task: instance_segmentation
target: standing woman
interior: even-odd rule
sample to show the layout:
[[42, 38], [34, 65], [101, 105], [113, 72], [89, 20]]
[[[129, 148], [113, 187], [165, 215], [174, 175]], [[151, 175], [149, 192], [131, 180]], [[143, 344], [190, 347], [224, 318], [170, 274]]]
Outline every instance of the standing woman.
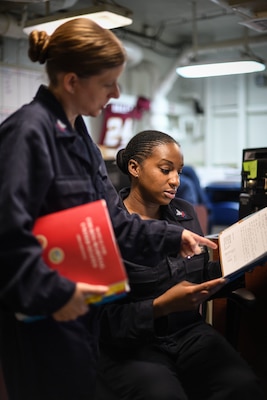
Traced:
[[[31, 103], [22, 107], [3, 122], [0, 128], [0, 327], [0, 357], [10, 400], [88, 400], [93, 397], [95, 381], [95, 366], [97, 354], [97, 321], [94, 306], [89, 309], [85, 304], [85, 297], [90, 293], [105, 293], [106, 287], [71, 282], [50, 269], [42, 260], [42, 250], [32, 231], [35, 220], [40, 216], [103, 198], [107, 201], [114, 229], [124, 258], [142, 262], [150, 253], [152, 262], [156, 262], [165, 253], [181, 251], [185, 255], [199, 252], [199, 242], [212, 246], [210, 241], [188, 231], [157, 221], [145, 223], [137, 216], [129, 216], [119, 205], [118, 196], [108, 177], [103, 160], [97, 147], [91, 140], [81, 115], [98, 116], [111, 98], [118, 98], [119, 92], [117, 80], [123, 70], [126, 59], [123, 46], [112, 32], [104, 29], [87, 19], [79, 18], [61, 25], [50, 37], [44, 32], [33, 31], [29, 38], [29, 59], [46, 65], [49, 83], [47, 87], [42, 85]], [[44, 317], [31, 323], [22, 322], [15, 317], [17, 313]]]

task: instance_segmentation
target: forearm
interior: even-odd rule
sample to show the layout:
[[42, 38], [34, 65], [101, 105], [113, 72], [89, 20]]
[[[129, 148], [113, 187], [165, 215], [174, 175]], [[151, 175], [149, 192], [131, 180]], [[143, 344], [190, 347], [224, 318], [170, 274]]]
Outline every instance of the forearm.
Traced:
[[225, 284], [225, 280], [220, 278], [216, 278], [218, 279], [211, 280], [198, 284], [194, 284], [187, 281], [183, 281], [177, 284], [155, 299], [153, 303], [154, 319], [176, 312], [180, 312], [192, 310], [196, 310], [200, 304], [207, 300], [211, 295], [222, 288]]

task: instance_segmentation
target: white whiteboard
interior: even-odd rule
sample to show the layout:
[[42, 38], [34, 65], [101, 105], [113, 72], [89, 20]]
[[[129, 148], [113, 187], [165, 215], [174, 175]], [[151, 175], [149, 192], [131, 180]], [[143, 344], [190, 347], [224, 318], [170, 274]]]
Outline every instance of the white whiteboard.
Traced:
[[47, 80], [46, 75], [44, 71], [34, 71], [34, 70], [2, 66], [0, 64], [0, 123], [9, 115], [24, 104], [30, 102], [33, 98], [40, 84], [46, 84]]

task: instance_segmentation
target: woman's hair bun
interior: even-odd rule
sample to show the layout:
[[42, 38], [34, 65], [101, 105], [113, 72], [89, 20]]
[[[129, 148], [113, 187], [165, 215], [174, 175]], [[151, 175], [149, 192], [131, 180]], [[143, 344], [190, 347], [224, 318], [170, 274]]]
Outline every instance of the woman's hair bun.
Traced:
[[116, 159], [116, 163], [119, 168], [124, 174], [128, 174], [128, 164], [125, 159], [125, 149], [121, 149], [117, 152]]
[[29, 38], [29, 48], [28, 53], [29, 57], [33, 62], [37, 62], [37, 61], [41, 64], [45, 64], [47, 57], [47, 52], [50, 36], [44, 31], [39, 31], [35, 30], [30, 33]]

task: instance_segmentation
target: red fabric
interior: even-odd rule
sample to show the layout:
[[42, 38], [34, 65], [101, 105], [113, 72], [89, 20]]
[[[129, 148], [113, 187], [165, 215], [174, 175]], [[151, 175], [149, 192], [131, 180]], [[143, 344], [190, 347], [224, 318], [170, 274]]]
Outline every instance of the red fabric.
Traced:
[[130, 106], [123, 104], [109, 104], [106, 108], [104, 112], [104, 120], [102, 132], [99, 144], [109, 147], [118, 148], [122, 146], [128, 142], [132, 136], [134, 131], [133, 126], [134, 120], [141, 119], [144, 112], [150, 110], [150, 101], [143, 97], [139, 97], [135, 106]]

